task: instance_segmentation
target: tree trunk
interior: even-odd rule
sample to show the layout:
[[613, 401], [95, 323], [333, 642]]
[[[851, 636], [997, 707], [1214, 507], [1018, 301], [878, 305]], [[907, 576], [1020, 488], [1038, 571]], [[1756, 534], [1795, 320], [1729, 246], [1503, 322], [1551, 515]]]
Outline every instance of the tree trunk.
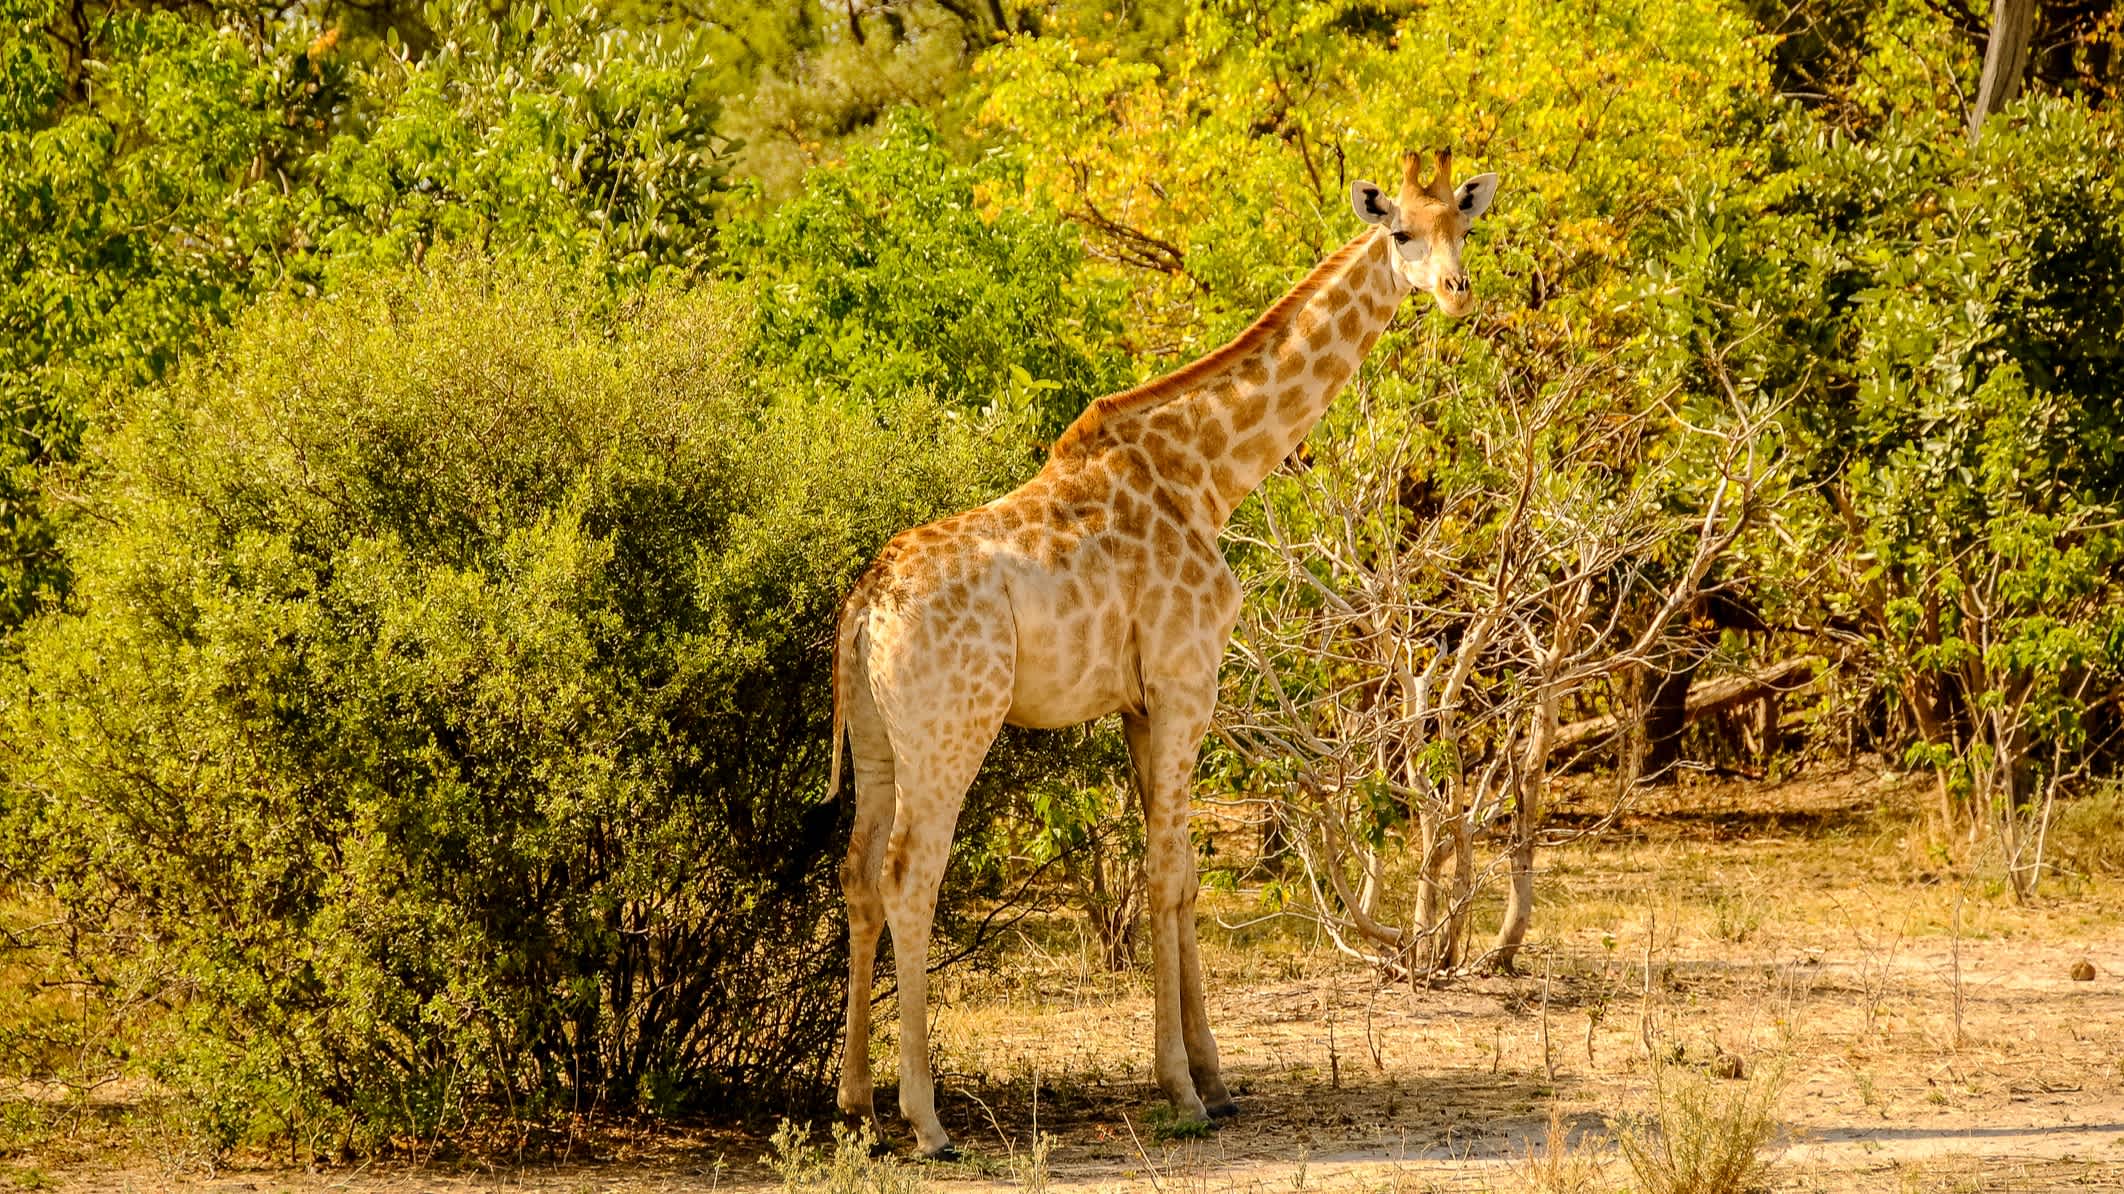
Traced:
[[2036, 0], [1995, 0], [1977, 98], [1971, 112], [1969, 130], [1972, 141], [1976, 140], [1987, 117], [2017, 96], [2027, 67], [2028, 49], [2036, 11]]
[[1455, 868], [1451, 892], [1453, 904], [1448, 921], [1450, 927], [1444, 961], [1446, 970], [1457, 969], [1467, 961], [1468, 942], [1477, 867], [1474, 850], [1473, 827], [1464, 815], [1453, 822]]
[[1688, 715], [1688, 691], [1697, 666], [1692, 663], [1674, 672], [1653, 674], [1650, 691], [1645, 701], [1634, 773], [1635, 783], [1662, 784], [1671, 782], [1673, 769], [1679, 760], [1681, 737]]
[[1783, 747], [1781, 727], [1782, 713], [1782, 695], [1774, 691], [1762, 697], [1754, 706], [1755, 726], [1755, 739], [1754, 745], [1757, 760], [1766, 766]]
[[1286, 873], [1291, 859], [1291, 838], [1290, 821], [1285, 799], [1280, 793], [1272, 792], [1266, 795], [1267, 810], [1260, 825], [1259, 860], [1263, 867], [1278, 875]]
[[1551, 736], [1555, 727], [1560, 698], [1553, 686], [1543, 702], [1525, 750], [1525, 764], [1518, 784], [1517, 807], [1514, 811], [1506, 904], [1493, 947], [1493, 963], [1500, 973], [1513, 973], [1517, 954], [1531, 924], [1534, 895], [1534, 854], [1549, 760]]
[[1420, 974], [1432, 974], [1448, 966], [1451, 952], [1449, 915], [1451, 900], [1447, 870], [1453, 851], [1452, 818], [1428, 811], [1420, 817], [1422, 853], [1412, 944], [1422, 942], [1421, 957], [1412, 950], [1407, 960], [1412, 981]]

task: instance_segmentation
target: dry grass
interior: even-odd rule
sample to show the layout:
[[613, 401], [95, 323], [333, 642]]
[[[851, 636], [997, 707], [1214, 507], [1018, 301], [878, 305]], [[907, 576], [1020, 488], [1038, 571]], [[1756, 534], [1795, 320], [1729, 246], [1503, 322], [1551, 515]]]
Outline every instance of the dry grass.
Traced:
[[812, 1129], [784, 1119], [769, 1142], [773, 1151], [771, 1161], [785, 1194], [921, 1194], [927, 1187], [920, 1166], [880, 1153], [878, 1136], [867, 1122], [855, 1128], [835, 1124], [826, 1143], [814, 1143]]
[[[1823, 1137], [1804, 1165], [1787, 1155], [1781, 1180], [1845, 1189], [1831, 1174], [1875, 1146], [1913, 1157], [2070, 1145], [2052, 1126], [2124, 1119], [2124, 986], [2070, 983], [2070, 962], [2124, 946], [2124, 884], [2097, 880], [2021, 909], [1936, 847], [1924, 822], [1921, 782], [1864, 770], [1766, 790], [1733, 783], [1684, 786], [1630, 814], [1609, 838], [1550, 856], [1539, 886], [1538, 946], [1552, 961], [1545, 1000], [1540, 965], [1526, 979], [1465, 979], [1439, 991], [1380, 985], [1287, 922], [1257, 923], [1246, 893], [1205, 893], [1204, 941], [1215, 1025], [1246, 1114], [1203, 1146], [1217, 1188], [1287, 1180], [1302, 1148], [1315, 1186], [1374, 1167], [1359, 1184], [1481, 1171], [1486, 1189], [1652, 1188], [1664, 1168], [1676, 1189], [1740, 1174], [1779, 1126], [1762, 1103], [1775, 1056], [1790, 1051], [1784, 1128]], [[954, 1003], [939, 1013], [940, 1039], [1004, 1117], [1038, 1071], [1055, 1138], [1053, 1171], [1085, 1182], [1145, 1173], [1122, 1132], [1101, 1125], [1143, 1117], [1159, 1098], [1148, 1080], [1148, 979], [1141, 970], [1084, 984], [1037, 959], [1078, 953], [1067, 921], [1046, 926], [1000, 974], [962, 976]], [[1662, 1040], [1703, 1063], [1725, 1048], [1750, 1057], [1756, 1075], [1739, 1084], [1669, 1067], [1655, 1083], [1642, 1036], [1648, 1002]], [[1584, 1128], [1636, 1107], [1641, 1175], [1624, 1160], [1621, 1144]], [[1548, 1128], [1555, 1117], [1577, 1129], [1552, 1148]], [[2002, 1118], [2027, 1129], [2027, 1137], [1995, 1135]]]
[[1617, 1138], [1622, 1155], [1645, 1194], [1741, 1194], [1764, 1184], [1771, 1163], [1764, 1153], [1778, 1130], [1774, 1114], [1783, 1073], [1782, 1061], [1763, 1068], [1740, 1081], [1657, 1062], [1652, 1067], [1652, 1108], [1649, 1115], [1623, 1120]]
[[1608, 1136], [1599, 1132], [1575, 1137], [1560, 1107], [1551, 1105], [1545, 1135], [1538, 1150], [1530, 1141], [1521, 1159], [1509, 1169], [1513, 1187], [1528, 1194], [1609, 1194], [1615, 1188], [1611, 1174], [1615, 1163]]
[[2051, 861], [2069, 880], [2100, 876], [2111, 877], [2124, 875], [2124, 783], [2112, 783], [2089, 795], [2062, 802], [2048, 838]]

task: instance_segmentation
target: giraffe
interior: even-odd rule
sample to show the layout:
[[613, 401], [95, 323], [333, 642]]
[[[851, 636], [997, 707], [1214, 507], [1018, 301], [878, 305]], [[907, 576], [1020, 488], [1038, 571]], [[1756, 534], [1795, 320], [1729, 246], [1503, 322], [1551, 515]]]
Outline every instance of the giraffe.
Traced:
[[926, 961], [934, 906], [964, 793], [1003, 724], [1057, 729], [1119, 712], [1144, 817], [1154, 965], [1153, 1074], [1183, 1120], [1236, 1114], [1207, 1017], [1193, 911], [1199, 881], [1188, 835], [1189, 781], [1214, 707], [1219, 665], [1240, 608], [1240, 590], [1216, 543], [1234, 507], [1301, 443], [1411, 291], [1428, 291], [1448, 316], [1464, 316], [1474, 303], [1460, 251], [1471, 224], [1488, 209], [1499, 180], [1486, 173], [1452, 186], [1450, 151], [1439, 149], [1427, 184], [1418, 153], [1405, 153], [1398, 198], [1361, 179], [1351, 186], [1351, 206], [1366, 228], [1317, 266], [1234, 340], [1163, 378], [1093, 401], [1053, 444], [1048, 462], [1028, 483], [987, 505], [896, 535], [857, 580], [842, 605], [834, 644], [831, 791], [839, 791], [844, 734], [856, 785], [855, 823], [841, 878], [849, 908], [850, 976], [838, 1104], [846, 1115], [874, 1119], [869, 1016], [878, 936], [888, 926], [895, 946], [899, 1002], [900, 1108], [925, 1156], [953, 1155], [936, 1112], [928, 1052]]

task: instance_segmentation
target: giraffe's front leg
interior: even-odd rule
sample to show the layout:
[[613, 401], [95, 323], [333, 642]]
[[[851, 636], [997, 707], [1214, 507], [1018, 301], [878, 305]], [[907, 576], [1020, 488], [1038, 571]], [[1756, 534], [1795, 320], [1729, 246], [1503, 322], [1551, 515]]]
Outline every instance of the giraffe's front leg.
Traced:
[[1190, 1075], [1211, 1119], [1219, 1119], [1237, 1115], [1239, 1108], [1222, 1079], [1218, 1049], [1206, 1012], [1204, 979], [1199, 953], [1194, 912], [1195, 895], [1199, 888], [1193, 851], [1187, 851], [1187, 895], [1184, 912], [1180, 918], [1180, 981], [1182, 993], [1182, 1020]]
[[1189, 1119], [1228, 1114], [1231, 1102], [1219, 1075], [1215, 1044], [1206, 1020], [1193, 914], [1198, 883], [1188, 828], [1188, 792], [1201, 734], [1206, 727], [1215, 692], [1211, 683], [1153, 686], [1146, 691], [1148, 713], [1123, 719], [1144, 805], [1154, 969], [1154, 1075], [1173, 1105]]

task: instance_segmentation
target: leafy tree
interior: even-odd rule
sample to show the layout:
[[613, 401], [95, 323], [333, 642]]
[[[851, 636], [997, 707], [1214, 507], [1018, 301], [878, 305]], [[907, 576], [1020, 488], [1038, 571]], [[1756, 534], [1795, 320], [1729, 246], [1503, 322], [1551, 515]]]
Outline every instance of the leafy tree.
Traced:
[[622, 282], [666, 268], [703, 265], [713, 245], [713, 215], [727, 182], [729, 147], [717, 130], [718, 105], [704, 89], [713, 61], [700, 32], [639, 33], [615, 26], [592, 5], [512, 9], [495, 18], [476, 0], [458, 0], [431, 12], [439, 45], [423, 58], [401, 51], [355, 67], [350, 93], [380, 95], [374, 110], [302, 164], [316, 194], [297, 210], [295, 245], [328, 263], [396, 263], [440, 242], [469, 240], [486, 248], [596, 264]]
[[[114, 13], [95, 45], [71, 46], [44, 33], [59, 11], [51, 0], [7, 0], [0, 14], [0, 224], [11, 230], [0, 250], [0, 588], [0, 626], [12, 626], [65, 581], [37, 484], [40, 468], [70, 456], [97, 385], [149, 380], [168, 367], [178, 347], [225, 318], [245, 287], [260, 228], [254, 208], [239, 199], [248, 166], [285, 150], [290, 133], [267, 109], [273, 82], [238, 42], [169, 13]], [[82, 98], [76, 71], [87, 71], [94, 99]]]
[[923, 388], [960, 410], [1006, 409], [1030, 412], [1043, 435], [1056, 434], [1089, 400], [1126, 382], [1125, 363], [1109, 346], [1117, 331], [1113, 290], [1080, 279], [1081, 254], [1072, 232], [1034, 214], [999, 204], [1001, 195], [1020, 186], [1020, 173], [1008, 156], [991, 155], [968, 167], [954, 162], [918, 113], [897, 116], [878, 144], [853, 151], [847, 165], [808, 174], [804, 194], [757, 217], [738, 220], [727, 230], [728, 270], [753, 281], [758, 292], [756, 358], [760, 365], [837, 398], [860, 401]]
[[1606, 325], [1632, 242], [1683, 173], [1719, 178], [1740, 161], [1739, 135], [1763, 104], [1762, 46], [1740, 15], [1716, 5], [1495, 3], [1468, 12], [1434, 5], [1403, 12], [1360, 0], [1281, 0], [1266, 4], [1201, 0], [1189, 6], [1185, 39], [1161, 62], [1109, 54], [1088, 40], [1018, 39], [985, 62], [984, 126], [1023, 144], [1029, 172], [1025, 203], [1046, 205], [1085, 227], [1091, 254], [1132, 277], [1126, 348], [1139, 357], [1187, 356], [1237, 329], [1297, 275], [1352, 233], [1345, 216], [1349, 182], [1393, 169], [1402, 148], [1454, 145], [1466, 171], [1500, 167], [1506, 183], [1472, 255], [1477, 282], [1498, 318]]

